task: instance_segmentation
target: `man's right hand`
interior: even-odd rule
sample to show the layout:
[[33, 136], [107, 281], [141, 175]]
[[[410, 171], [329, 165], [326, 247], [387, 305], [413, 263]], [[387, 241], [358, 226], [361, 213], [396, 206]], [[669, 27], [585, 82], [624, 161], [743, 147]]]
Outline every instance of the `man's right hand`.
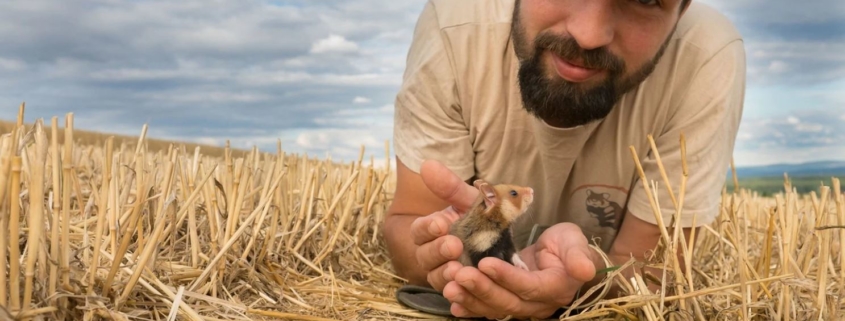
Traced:
[[448, 234], [450, 225], [469, 210], [479, 193], [477, 189], [463, 181], [449, 169], [437, 161], [425, 161], [421, 167], [420, 174], [416, 174], [397, 160], [397, 183], [396, 194], [385, 221], [385, 240], [391, 253], [394, 266], [399, 275], [408, 279], [414, 284], [421, 284], [421, 280], [440, 292], [446, 284], [443, 271], [449, 267], [460, 267], [460, 263], [455, 261], [464, 249], [458, 238]]
[[444, 278], [444, 270], [448, 267], [458, 268], [462, 265], [456, 261], [464, 249], [462, 243], [456, 236], [448, 234], [449, 226], [461, 216], [455, 209], [451, 207], [417, 219], [411, 224], [411, 236], [416, 246], [416, 259], [424, 271], [429, 271], [426, 276], [427, 281], [435, 290], [442, 291], [447, 282]]

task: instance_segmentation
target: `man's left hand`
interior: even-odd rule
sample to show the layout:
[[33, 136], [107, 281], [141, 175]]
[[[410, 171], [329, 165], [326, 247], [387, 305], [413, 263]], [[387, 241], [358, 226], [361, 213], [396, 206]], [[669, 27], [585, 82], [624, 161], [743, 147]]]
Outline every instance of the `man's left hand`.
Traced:
[[586, 238], [580, 229], [575, 224], [561, 223], [548, 228], [538, 239], [537, 243], [521, 251], [520, 255], [531, 271], [523, 270], [497, 258], [486, 258], [480, 261], [478, 268], [451, 266], [444, 271], [444, 277], [448, 282], [442, 294], [452, 302], [451, 313], [457, 317], [484, 317], [492, 319], [501, 319], [510, 316], [517, 318], [546, 318], [553, 314], [557, 309], [570, 303], [581, 286], [595, 277], [596, 265], [593, 258], [596, 256], [588, 246]]

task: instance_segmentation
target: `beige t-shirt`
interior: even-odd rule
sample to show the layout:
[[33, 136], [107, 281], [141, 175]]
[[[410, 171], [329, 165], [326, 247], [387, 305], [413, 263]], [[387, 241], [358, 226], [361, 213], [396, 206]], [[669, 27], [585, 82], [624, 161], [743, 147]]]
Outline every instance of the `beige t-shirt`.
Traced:
[[561, 222], [572, 222], [579, 225], [590, 241], [596, 236], [602, 248], [608, 251], [626, 212], [656, 225], [655, 216], [637, 171], [629, 146], [635, 147], [648, 181], [658, 182], [657, 197], [663, 220], [667, 225], [671, 222], [675, 207], [664, 184], [647, 136], [652, 133], [676, 197], [679, 193], [682, 173], [680, 143], [681, 132], [685, 135], [687, 164], [689, 171], [680, 224], [686, 227], [710, 223], [718, 215], [720, 199], [742, 112], [745, 87], [745, 53], [741, 36], [724, 16], [703, 4], [694, 1], [679, 23], [664, 55], [651, 76], [621, 99], [605, 119], [575, 128], [554, 128], [523, 110], [517, 79], [518, 62], [509, 36], [514, 0], [429, 0], [417, 23], [407, 60], [403, 83], [395, 101], [394, 144], [397, 157], [416, 173], [425, 159], [437, 159], [465, 180], [475, 177], [494, 183], [518, 184], [535, 188], [535, 200], [529, 212], [517, 221], [514, 232], [517, 246], [524, 246], [533, 224], [551, 225]]

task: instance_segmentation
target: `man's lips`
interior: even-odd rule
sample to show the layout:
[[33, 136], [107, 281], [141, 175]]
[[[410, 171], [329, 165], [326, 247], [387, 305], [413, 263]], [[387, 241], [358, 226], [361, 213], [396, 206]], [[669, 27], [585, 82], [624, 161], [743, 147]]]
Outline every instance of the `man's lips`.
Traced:
[[582, 82], [601, 72], [601, 69], [595, 69], [585, 68], [567, 61], [555, 54], [551, 54], [555, 69], [559, 76], [571, 82]]

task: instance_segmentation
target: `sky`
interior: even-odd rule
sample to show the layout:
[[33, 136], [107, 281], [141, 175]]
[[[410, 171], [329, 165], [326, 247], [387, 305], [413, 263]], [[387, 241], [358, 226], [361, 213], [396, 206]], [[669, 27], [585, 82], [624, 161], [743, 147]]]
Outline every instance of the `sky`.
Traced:
[[[76, 128], [138, 136], [144, 123], [149, 125], [148, 136], [222, 146], [229, 139], [233, 147], [250, 148], [254, 145], [272, 152], [279, 138], [285, 151], [344, 161], [357, 159], [361, 146], [381, 164], [385, 154], [385, 141], [392, 140], [393, 103], [400, 84], [412, 32], [425, 0], [386, 0], [194, 1], [0, 1], [0, 107], [0, 119], [14, 120], [18, 104], [25, 101], [27, 121], [74, 113]], [[745, 38], [748, 61], [748, 76], [744, 114], [733, 153], [738, 166], [834, 159], [845, 160], [845, 47], [845, 0], [788, 1], [736, 0], [695, 0], [715, 7], [731, 19]]]

